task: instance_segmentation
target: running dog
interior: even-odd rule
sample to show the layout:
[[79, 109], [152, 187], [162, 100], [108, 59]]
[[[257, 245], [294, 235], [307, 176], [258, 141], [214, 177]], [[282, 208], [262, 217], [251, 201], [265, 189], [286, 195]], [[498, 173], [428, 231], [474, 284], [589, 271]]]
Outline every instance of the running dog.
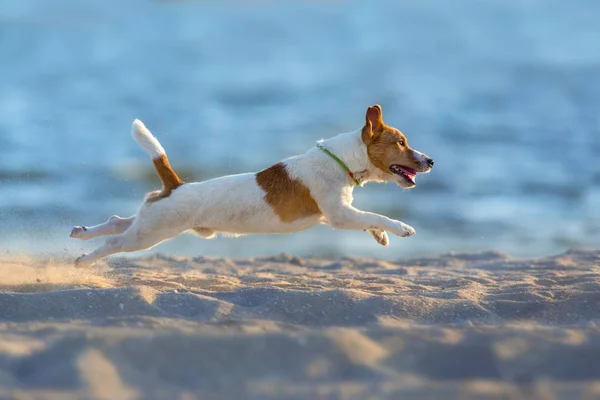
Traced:
[[162, 146], [141, 121], [135, 119], [132, 125], [132, 136], [150, 156], [163, 185], [162, 190], [149, 193], [135, 215], [128, 218], [113, 216], [104, 224], [90, 227], [77, 226], [72, 229], [71, 237], [85, 240], [111, 234], [99, 248], [76, 259], [75, 266], [86, 267], [111, 254], [148, 249], [183, 232], [190, 231], [208, 239], [219, 233], [237, 235], [256, 233], [290, 233], [307, 229], [320, 223], [330, 225], [333, 229], [364, 230], [369, 232], [380, 245], [389, 246], [388, 232], [403, 237], [414, 235], [416, 230], [405, 223], [374, 213], [359, 210], [352, 206], [354, 188], [370, 181], [381, 182], [393, 181], [403, 188], [414, 188], [417, 173], [429, 173], [435, 162], [426, 155], [411, 148], [406, 138], [399, 130], [387, 125], [383, 122], [381, 105], [374, 105], [367, 108], [364, 126], [360, 129], [320, 141], [306, 153], [289, 158], [259, 172], [225, 176], [202, 182], [184, 183], [173, 170]]

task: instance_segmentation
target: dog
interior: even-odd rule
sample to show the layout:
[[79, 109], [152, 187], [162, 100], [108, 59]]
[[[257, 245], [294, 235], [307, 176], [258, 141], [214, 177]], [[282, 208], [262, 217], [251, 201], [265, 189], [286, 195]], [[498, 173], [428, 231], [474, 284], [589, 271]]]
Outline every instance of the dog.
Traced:
[[77, 226], [72, 229], [70, 237], [86, 240], [105, 235], [110, 235], [98, 249], [75, 259], [75, 267], [86, 267], [111, 254], [148, 249], [187, 230], [209, 240], [217, 234], [241, 235], [255, 233], [289, 233], [305, 230], [318, 224], [327, 224], [334, 229], [361, 230], [369, 232], [380, 245], [389, 246], [388, 232], [403, 237], [414, 235], [416, 230], [404, 223], [375, 213], [362, 211], [352, 206], [354, 187], [369, 182], [396, 182], [399, 186], [409, 189], [414, 187], [417, 173], [429, 173], [434, 165], [434, 160], [410, 147], [406, 138], [399, 130], [383, 123], [382, 107], [376, 104], [367, 108], [364, 126], [360, 129], [320, 141], [306, 153], [291, 157], [259, 172], [225, 176], [202, 182], [184, 183], [172, 168], [163, 147], [141, 121], [136, 119], [132, 125], [132, 136], [150, 156], [163, 186], [161, 190], [148, 193], [135, 215], [126, 219], [112, 215], [105, 224], [89, 227]]

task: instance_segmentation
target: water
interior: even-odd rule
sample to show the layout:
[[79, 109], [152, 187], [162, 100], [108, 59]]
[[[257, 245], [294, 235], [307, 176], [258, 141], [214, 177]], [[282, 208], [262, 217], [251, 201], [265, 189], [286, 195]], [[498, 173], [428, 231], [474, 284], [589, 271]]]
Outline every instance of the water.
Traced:
[[356, 207], [398, 218], [415, 227], [418, 235], [407, 239], [391, 238], [391, 248], [383, 249], [365, 232], [343, 232], [321, 227], [293, 235], [260, 235], [208, 241], [185, 235], [159, 246], [154, 250], [193, 255], [248, 256], [285, 252], [300, 255], [363, 255], [394, 259], [453, 251], [497, 249], [519, 256], [554, 254], [570, 247], [597, 246], [600, 240], [600, 133], [600, 1], [584, 0], [573, 3], [558, 0], [488, 1], [367, 2], [334, 0], [326, 2], [256, 1], [252, 2], [156, 1], [6, 0], [0, 4], [0, 248], [8, 252], [25, 250], [77, 255], [96, 246], [100, 241], [78, 242], [67, 237], [72, 225], [101, 223], [114, 213], [124, 216], [134, 213], [145, 192], [159, 187], [149, 159], [128, 134], [132, 119], [140, 117], [159, 138], [176, 168], [186, 180], [205, 179], [226, 174], [261, 170], [281, 159], [307, 150], [318, 139], [361, 127], [367, 105], [381, 103], [386, 122], [404, 131], [412, 146], [437, 160], [433, 173], [418, 178], [418, 186], [409, 192], [396, 186], [371, 184], [355, 191]]

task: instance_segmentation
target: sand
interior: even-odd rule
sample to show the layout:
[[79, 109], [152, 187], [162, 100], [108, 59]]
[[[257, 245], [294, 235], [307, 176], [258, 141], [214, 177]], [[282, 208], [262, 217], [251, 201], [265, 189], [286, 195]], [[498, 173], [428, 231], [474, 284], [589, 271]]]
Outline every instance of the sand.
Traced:
[[600, 251], [570, 251], [559, 256], [518, 261], [498, 252], [448, 255], [439, 258], [394, 262], [359, 258], [320, 259], [279, 256], [247, 259], [198, 258], [158, 255], [140, 258], [114, 258], [89, 269], [73, 269], [70, 260], [47, 260], [8, 253], [0, 258], [0, 398], [35, 399], [346, 399], [600, 399]]

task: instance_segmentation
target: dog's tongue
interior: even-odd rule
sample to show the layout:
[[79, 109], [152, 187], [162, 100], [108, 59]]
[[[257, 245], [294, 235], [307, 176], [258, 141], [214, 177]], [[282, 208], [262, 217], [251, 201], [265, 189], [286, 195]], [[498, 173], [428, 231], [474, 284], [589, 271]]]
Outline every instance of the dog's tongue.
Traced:
[[415, 178], [417, 173], [416, 172], [415, 170], [402, 166], [400, 166], [400, 169], [406, 174], [413, 179]]

